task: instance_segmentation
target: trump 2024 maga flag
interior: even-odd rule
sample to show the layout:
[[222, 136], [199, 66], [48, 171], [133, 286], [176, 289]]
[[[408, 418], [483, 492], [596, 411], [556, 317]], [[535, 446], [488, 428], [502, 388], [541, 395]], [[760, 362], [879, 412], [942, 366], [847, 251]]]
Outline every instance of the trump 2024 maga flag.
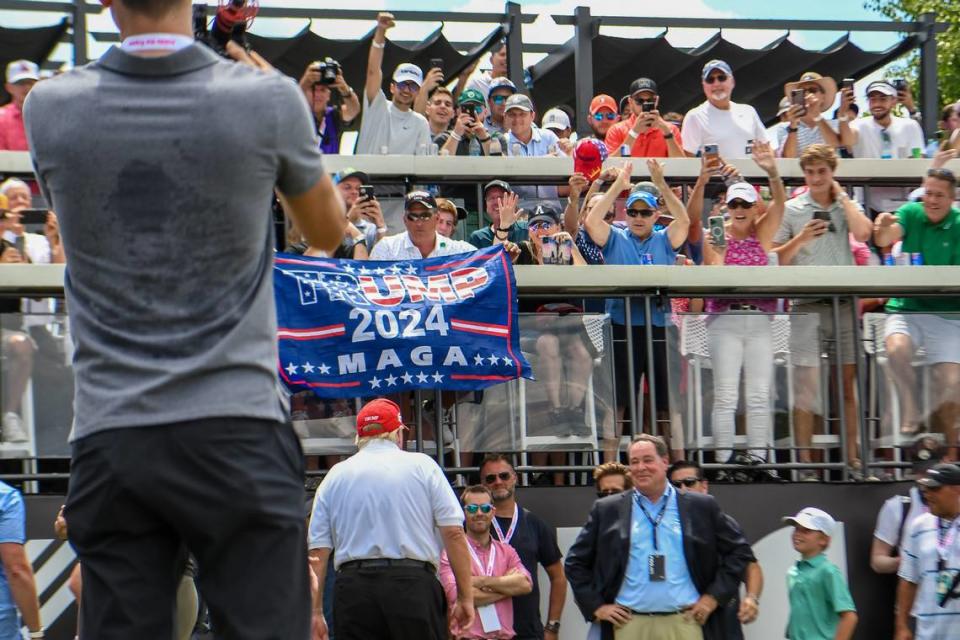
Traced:
[[275, 259], [275, 291], [278, 319], [279, 375], [290, 392], [311, 390], [321, 397], [336, 398], [369, 396], [422, 388], [457, 390], [474, 390], [521, 377], [532, 378], [530, 366], [520, 351], [515, 279], [511, 263], [501, 246], [475, 252], [416, 261], [363, 261], [326, 259], [280, 254]]

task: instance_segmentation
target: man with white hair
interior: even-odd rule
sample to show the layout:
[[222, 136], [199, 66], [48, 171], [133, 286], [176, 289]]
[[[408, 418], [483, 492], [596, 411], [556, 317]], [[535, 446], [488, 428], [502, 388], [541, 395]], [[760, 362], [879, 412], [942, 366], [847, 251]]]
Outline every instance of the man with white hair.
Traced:
[[[402, 447], [403, 420], [398, 405], [381, 397], [366, 404], [357, 414], [357, 453], [333, 467], [317, 490], [309, 530], [309, 545], [321, 591], [313, 602], [322, 602], [322, 590], [331, 553], [335, 547], [335, 637], [339, 640], [446, 640], [448, 618], [450, 633], [458, 637], [472, 626], [474, 611], [470, 558], [463, 526], [464, 516], [454, 493], [435, 460], [421, 453], [405, 452]], [[448, 616], [443, 588], [437, 577], [441, 553], [441, 538], [456, 582], [458, 598]], [[321, 609], [314, 610], [314, 636], [325, 640], [328, 630]]]
[[29, 92], [40, 78], [38, 66], [34, 62], [20, 59], [7, 64], [4, 88], [11, 97], [11, 102], [0, 108], [0, 150], [19, 151], [27, 151], [28, 147], [22, 112], [24, 102]]

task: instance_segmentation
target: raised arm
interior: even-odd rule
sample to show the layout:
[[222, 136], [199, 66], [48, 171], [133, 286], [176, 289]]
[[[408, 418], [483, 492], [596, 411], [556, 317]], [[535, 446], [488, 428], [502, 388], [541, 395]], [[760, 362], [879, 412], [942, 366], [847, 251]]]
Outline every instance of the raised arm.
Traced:
[[443, 82], [443, 71], [439, 68], [430, 68], [424, 76], [424, 81], [418, 92], [413, 105], [413, 110], [422, 115], [426, 115], [426, 108], [431, 92]]
[[584, 226], [594, 243], [602, 248], [606, 246], [611, 231], [608, 223], [604, 221], [604, 213], [612, 207], [621, 191], [629, 188], [633, 165], [629, 161], [624, 163], [615, 180], [608, 190], [590, 211], [584, 221]]
[[365, 88], [365, 95], [368, 103], [373, 101], [381, 89], [383, 79], [382, 72], [382, 64], [387, 30], [396, 25], [393, 15], [382, 11], [377, 17], [377, 23], [368, 55], [368, 61]]
[[567, 205], [564, 212], [563, 223], [563, 229], [572, 236], [576, 234], [579, 228], [580, 198], [581, 195], [588, 184], [586, 177], [580, 173], [573, 173], [568, 180], [569, 189]]
[[337, 90], [342, 98], [341, 115], [342, 120], [346, 123], [350, 123], [360, 114], [361, 108], [359, 99], [357, 93], [346, 82], [342, 74], [342, 70], [338, 70], [336, 81], [333, 88]]
[[833, 181], [833, 194], [835, 198], [842, 206], [847, 222], [848, 227], [855, 240], [862, 242], [866, 242], [870, 237], [873, 226], [871, 221], [864, 213], [857, 203], [851, 199], [847, 193], [837, 181]]
[[786, 191], [783, 181], [779, 175], [774, 152], [769, 144], [755, 143], [753, 151], [754, 162], [767, 173], [772, 199], [764, 215], [757, 224], [757, 236], [765, 250], [769, 251], [772, 244], [772, 240], [782, 221], [786, 199]]
[[651, 176], [651, 180], [660, 191], [665, 203], [667, 210], [674, 219], [667, 227], [667, 234], [673, 249], [677, 249], [686, 241], [689, 231], [689, 219], [686, 207], [670, 188], [664, 177], [663, 164], [654, 158], [649, 158], [646, 163]]
[[882, 212], [876, 218], [874, 222], [874, 229], [873, 233], [874, 243], [879, 247], [886, 247], [891, 245], [902, 239], [903, 235], [903, 228], [899, 223], [895, 214], [888, 212]]

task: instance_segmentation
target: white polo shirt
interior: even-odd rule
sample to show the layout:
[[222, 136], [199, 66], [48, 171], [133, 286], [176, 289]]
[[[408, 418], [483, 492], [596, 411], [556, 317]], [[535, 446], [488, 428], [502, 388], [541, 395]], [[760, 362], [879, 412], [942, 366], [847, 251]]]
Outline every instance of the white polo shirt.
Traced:
[[452, 239], [436, 234], [436, 239], [433, 251], [428, 256], [423, 256], [418, 248], [413, 244], [408, 232], [404, 232], [383, 238], [375, 245], [369, 256], [370, 260], [418, 260], [426, 258], [451, 255], [476, 251], [476, 247], [469, 243], [464, 241]]
[[948, 599], [943, 608], [939, 606], [937, 592], [938, 564], [941, 557], [938, 542], [943, 548], [944, 568], [953, 575], [960, 569], [960, 516], [949, 522], [929, 513], [918, 516], [908, 525], [901, 548], [902, 554], [898, 577], [917, 585], [917, 590], [911, 614], [918, 619], [914, 640], [951, 640], [957, 638], [957, 632], [960, 627], [960, 599], [954, 598]]
[[767, 132], [755, 109], [749, 105], [731, 102], [729, 109], [725, 110], [713, 106], [709, 101], [705, 102], [689, 111], [684, 118], [681, 133], [684, 151], [694, 154], [698, 153], [705, 144], [718, 144], [719, 155], [725, 160], [748, 157], [746, 149], [749, 140], [759, 143], [768, 141]]
[[363, 559], [411, 559], [429, 562], [439, 567], [442, 544], [437, 527], [462, 526], [464, 518], [462, 509], [450, 485], [434, 459], [424, 454], [402, 451], [395, 443], [385, 440], [373, 440], [349, 459], [334, 465], [316, 492], [309, 528], [309, 549], [330, 548], [335, 549], [335, 568], [339, 568], [343, 563]]

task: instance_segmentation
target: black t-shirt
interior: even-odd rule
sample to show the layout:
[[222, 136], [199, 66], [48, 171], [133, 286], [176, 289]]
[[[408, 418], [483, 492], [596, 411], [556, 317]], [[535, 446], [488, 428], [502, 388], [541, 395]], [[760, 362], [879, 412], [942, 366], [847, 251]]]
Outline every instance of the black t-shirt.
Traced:
[[[563, 558], [557, 543], [555, 531], [537, 516], [525, 509], [521, 509], [516, 529], [509, 543], [516, 550], [521, 561], [531, 576], [533, 588], [530, 594], [513, 597], [514, 621], [514, 629], [518, 638], [543, 638], [544, 631], [540, 613], [540, 599], [538, 581], [538, 564], [547, 567], [558, 562]], [[506, 536], [511, 523], [511, 518], [496, 517], [501, 529]], [[497, 536], [495, 529], [491, 535]]]

